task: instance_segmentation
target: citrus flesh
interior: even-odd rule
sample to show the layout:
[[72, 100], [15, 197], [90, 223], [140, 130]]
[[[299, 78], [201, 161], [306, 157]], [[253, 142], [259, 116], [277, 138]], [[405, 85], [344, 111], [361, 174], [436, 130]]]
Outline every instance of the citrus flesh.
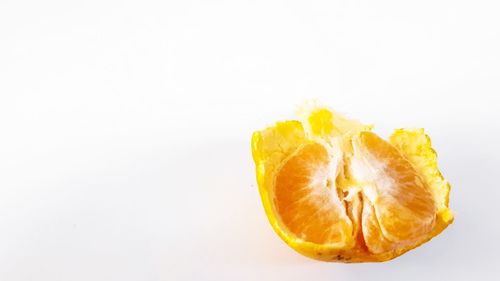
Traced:
[[453, 216], [448, 207], [449, 185], [437, 168], [436, 155], [427, 136], [421, 129], [397, 129], [387, 142], [371, 131], [372, 127], [346, 118], [326, 108], [315, 106], [300, 110], [301, 121], [278, 122], [275, 126], [254, 133], [252, 139], [252, 152], [256, 167], [257, 179], [264, 208], [273, 228], [285, 242], [298, 252], [313, 258], [330, 261], [353, 262], [382, 261], [388, 260], [422, 244], [441, 232], [453, 221]]

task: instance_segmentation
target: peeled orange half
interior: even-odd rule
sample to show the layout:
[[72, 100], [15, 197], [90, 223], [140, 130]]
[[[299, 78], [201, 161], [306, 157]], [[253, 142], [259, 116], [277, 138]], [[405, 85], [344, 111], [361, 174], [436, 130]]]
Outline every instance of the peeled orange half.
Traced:
[[444, 230], [454, 219], [448, 207], [448, 202], [450, 187], [437, 168], [436, 157], [429, 138], [422, 129], [397, 129], [387, 141], [371, 131], [372, 127], [347, 118], [324, 107], [309, 104], [299, 111], [300, 121], [277, 122], [274, 126], [253, 133], [252, 150], [261, 198], [270, 223], [279, 236], [292, 248], [302, 254], [318, 260], [348, 262], [365, 262], [390, 260], [424, 243]]

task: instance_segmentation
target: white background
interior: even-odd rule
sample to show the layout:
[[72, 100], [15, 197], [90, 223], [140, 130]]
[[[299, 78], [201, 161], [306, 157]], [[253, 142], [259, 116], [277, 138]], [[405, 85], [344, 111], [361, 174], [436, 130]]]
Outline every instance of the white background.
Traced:
[[[218, 280], [497, 280], [500, 272], [499, 166], [500, 120], [500, 1], [46, 1], [0, 0], [0, 281]], [[379, 264], [341, 264], [316, 262], [296, 254], [277, 237], [266, 219], [257, 190], [250, 148], [251, 132], [279, 120], [291, 118], [297, 104], [312, 97], [361, 121], [376, 124], [376, 131], [385, 137], [396, 127], [425, 127], [440, 155], [439, 166], [452, 185], [451, 206], [456, 216], [456, 222], [434, 240], [392, 261]]]

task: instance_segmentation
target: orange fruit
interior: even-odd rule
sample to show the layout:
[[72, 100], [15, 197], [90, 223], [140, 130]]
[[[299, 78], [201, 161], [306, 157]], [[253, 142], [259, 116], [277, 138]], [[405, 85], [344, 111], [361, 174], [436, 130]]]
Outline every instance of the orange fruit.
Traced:
[[261, 198], [268, 218], [275, 231], [290, 247], [302, 254], [319, 260], [349, 262], [385, 261], [396, 257], [424, 243], [444, 230], [453, 220], [453, 215], [448, 208], [449, 184], [442, 176], [437, 167], [436, 156], [429, 138], [422, 129], [397, 129], [387, 142], [372, 132], [372, 127], [347, 118], [326, 108], [309, 104], [299, 111], [301, 121], [285, 121], [263, 130], [254, 132], [252, 139], [252, 150]]

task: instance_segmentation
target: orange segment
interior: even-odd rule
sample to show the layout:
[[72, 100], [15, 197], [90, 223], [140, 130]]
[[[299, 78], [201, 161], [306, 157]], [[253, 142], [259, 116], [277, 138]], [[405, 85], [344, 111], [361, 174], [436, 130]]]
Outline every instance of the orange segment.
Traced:
[[360, 151], [362, 160], [366, 166], [365, 174], [358, 173], [358, 181], [370, 184], [365, 190], [368, 198], [375, 207], [375, 211], [383, 235], [390, 240], [399, 243], [409, 244], [429, 231], [433, 226], [436, 215], [436, 210], [433, 197], [425, 184], [409, 162], [390, 144], [371, 132], [362, 132], [359, 141]]
[[316, 143], [311, 143], [303, 146], [287, 160], [276, 176], [275, 191], [275, 201], [276, 209], [286, 227], [298, 237], [304, 240], [320, 244], [341, 243], [349, 233], [348, 224], [344, 208], [337, 195], [334, 180], [329, 169], [330, 159], [327, 151], [323, 145]]
[[370, 202], [365, 199], [362, 214], [362, 231], [365, 243], [367, 247], [369, 252], [376, 254], [392, 251], [397, 248], [397, 243], [394, 243], [386, 238], [384, 236], [376, 216], [374, 207], [368, 203]]

